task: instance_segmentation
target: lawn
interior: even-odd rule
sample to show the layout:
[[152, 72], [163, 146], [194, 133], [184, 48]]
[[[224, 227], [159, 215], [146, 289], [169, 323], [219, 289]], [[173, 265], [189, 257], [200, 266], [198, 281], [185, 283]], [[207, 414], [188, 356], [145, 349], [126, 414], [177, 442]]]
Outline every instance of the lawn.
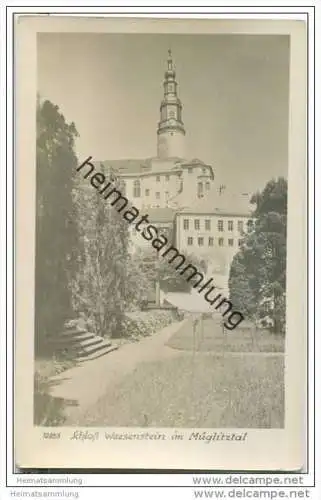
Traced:
[[117, 426], [178, 427], [193, 428], [197, 427], [220, 428], [282, 428], [284, 424], [284, 355], [223, 356], [211, 353], [184, 353], [161, 361], [142, 363], [130, 374], [124, 377], [118, 384], [108, 389], [107, 393], [80, 418], [74, 425], [95, 426]]
[[238, 327], [231, 331], [225, 329], [224, 334], [220, 325], [209, 319], [203, 321], [203, 333], [200, 323], [198, 326], [195, 341], [193, 341], [192, 325], [191, 321], [188, 326], [189, 332], [186, 331], [186, 326], [182, 327], [177, 333], [173, 335], [167, 344], [171, 348], [180, 350], [189, 351], [195, 347], [197, 351], [230, 352], [284, 352], [284, 336], [273, 334], [266, 330], [257, 330], [253, 327]]

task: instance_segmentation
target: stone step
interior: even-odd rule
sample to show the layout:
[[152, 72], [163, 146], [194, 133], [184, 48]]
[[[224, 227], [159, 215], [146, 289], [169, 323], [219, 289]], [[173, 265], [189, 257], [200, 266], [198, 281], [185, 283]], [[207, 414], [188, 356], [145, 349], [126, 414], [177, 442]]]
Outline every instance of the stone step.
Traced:
[[105, 344], [102, 340], [102, 342], [91, 344], [93, 345], [81, 346], [80, 346], [74, 351], [78, 356], [83, 355], [85, 356], [90, 354], [95, 351], [104, 348]]
[[103, 337], [97, 336], [93, 336], [90, 338], [79, 342], [79, 348], [86, 350], [86, 349], [91, 347], [96, 346], [105, 342], [105, 340]]
[[52, 345], [57, 352], [61, 352], [66, 356], [79, 361], [84, 361], [100, 357], [117, 348], [117, 346], [113, 346], [110, 340], [83, 329], [73, 327], [66, 328], [59, 334], [48, 339], [48, 343]]
[[85, 346], [79, 346], [79, 349], [76, 351], [79, 352], [79, 355], [88, 355], [93, 353], [101, 349], [103, 349], [106, 347], [111, 347], [112, 343], [108, 340], [104, 340], [100, 342], [93, 345]]
[[83, 362], [93, 360], [101, 357], [119, 348], [118, 347], [117, 345], [112, 345], [112, 344], [108, 342], [108, 343], [102, 345], [102, 344], [97, 348], [93, 350], [90, 352], [80, 354], [76, 357], [78, 362]]
[[[77, 338], [76, 341], [70, 342], [65, 342], [57, 344], [61, 349], [66, 349], [70, 348], [74, 354], [80, 354], [90, 352], [97, 348], [101, 345], [106, 345], [106, 341], [103, 337], [91, 335], [89, 338], [80, 341]], [[111, 345], [110, 341], [107, 345]]]
[[64, 346], [76, 344], [78, 343], [87, 341], [96, 338], [95, 334], [89, 332], [85, 332], [78, 336], [61, 336], [53, 337], [48, 340], [49, 343]]
[[60, 335], [78, 334], [79, 333], [86, 333], [89, 331], [83, 328], [70, 327], [66, 327], [61, 333]]
[[85, 343], [73, 344], [70, 348], [76, 356], [88, 353], [90, 353], [97, 348], [99, 348], [99, 346], [104, 344], [104, 339], [101, 337], [96, 337]]
[[87, 331], [89, 330], [78, 330], [74, 329], [76, 330], [68, 330], [61, 332], [62, 333], [58, 336], [61, 338], [69, 339], [72, 338], [81, 338], [89, 334], [95, 335], [95, 333], [89, 332]]

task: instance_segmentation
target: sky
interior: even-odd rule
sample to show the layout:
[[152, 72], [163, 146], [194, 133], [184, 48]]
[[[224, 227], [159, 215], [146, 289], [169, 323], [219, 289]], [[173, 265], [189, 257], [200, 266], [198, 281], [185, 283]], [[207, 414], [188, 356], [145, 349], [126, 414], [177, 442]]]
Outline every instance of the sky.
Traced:
[[171, 48], [178, 81], [178, 93], [183, 105], [182, 116], [186, 131], [186, 155], [187, 159], [198, 158], [213, 166], [217, 181], [237, 190], [252, 192], [262, 189], [267, 181], [274, 177], [287, 176], [288, 150], [289, 45], [289, 37], [282, 35], [195, 35], [60, 33], [39, 33], [37, 46], [38, 88], [40, 96], [57, 104], [68, 122], [74, 121], [80, 135], [75, 147], [80, 162], [91, 155], [96, 161], [126, 158], [144, 158], [156, 156], [157, 130], [160, 103], [163, 96], [163, 82], [168, 49]]

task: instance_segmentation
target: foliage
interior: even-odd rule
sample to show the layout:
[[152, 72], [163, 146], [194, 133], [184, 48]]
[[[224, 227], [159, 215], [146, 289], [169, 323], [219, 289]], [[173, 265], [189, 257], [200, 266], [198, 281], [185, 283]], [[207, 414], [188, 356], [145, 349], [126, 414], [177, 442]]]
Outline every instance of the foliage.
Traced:
[[[176, 270], [172, 263], [169, 263], [165, 258], [160, 262], [159, 275], [160, 285], [162, 289], [166, 292], [190, 292], [195, 281], [192, 280], [188, 281], [186, 275], [179, 275], [181, 269]], [[183, 266], [192, 265], [200, 272], [205, 273], [206, 271], [206, 262], [195, 255], [191, 254], [189, 255], [185, 255], [186, 259], [186, 264]]]
[[41, 426], [59, 426], [64, 424], [65, 420], [64, 410], [65, 406], [64, 401], [61, 399], [52, 397], [50, 394], [51, 387], [54, 383], [50, 381], [50, 378], [63, 372], [69, 368], [73, 367], [74, 363], [53, 357], [49, 359], [37, 359], [35, 363], [34, 386], [34, 424]]
[[[180, 275], [181, 269], [176, 270], [174, 264], [169, 262], [161, 256], [157, 256], [157, 252], [153, 248], [147, 249], [139, 249], [132, 257], [131, 261], [136, 271], [137, 276], [136, 287], [136, 292], [141, 300], [154, 294], [156, 281], [159, 280], [160, 288], [166, 292], [183, 292], [188, 293], [191, 289], [193, 285], [193, 280], [187, 281], [186, 275]], [[186, 259], [185, 267], [189, 264], [193, 265], [201, 272], [206, 272], [206, 265], [204, 261], [193, 255], [185, 255]]]
[[93, 326], [95, 333], [104, 336], [117, 337], [123, 335], [123, 323], [126, 300], [126, 286], [128, 251], [128, 224], [116, 210], [84, 179], [79, 176], [74, 191], [74, 199], [77, 210], [77, 217], [80, 242], [78, 257], [80, 264], [77, 276], [73, 283], [75, 307], [78, 313], [84, 315]]
[[37, 110], [36, 172], [36, 259], [35, 282], [35, 317], [36, 353], [44, 348], [47, 335], [56, 334], [62, 329], [65, 321], [72, 313], [71, 292], [69, 284], [75, 270], [75, 259], [77, 248], [77, 233], [71, 193], [72, 189], [72, 172], [77, 163], [77, 159], [74, 150], [75, 139], [78, 135], [74, 123], [68, 124], [58, 108], [49, 101], [41, 102], [38, 99]]
[[252, 198], [251, 202], [256, 205], [253, 215], [255, 222], [252, 229], [244, 239], [244, 242], [240, 250], [233, 259], [229, 279], [230, 297], [233, 304], [249, 317], [260, 321], [263, 326], [269, 327], [276, 332], [285, 332], [285, 298], [286, 276], [286, 234], [287, 212], [287, 182], [282, 178], [269, 181], [261, 193], [255, 194]]
[[155, 284], [154, 269], [152, 265], [149, 265], [149, 260], [145, 261], [146, 254], [142, 250], [138, 248], [134, 254], [128, 256], [127, 263], [126, 293], [127, 310], [135, 310], [139, 309], [143, 300], [147, 297], [152, 296], [155, 292]]
[[114, 336], [122, 334], [122, 322], [126, 299], [126, 279], [128, 252], [128, 224], [114, 208], [110, 206], [90, 184], [88, 180], [76, 175], [77, 160], [74, 150], [75, 139], [78, 135], [74, 123], [68, 124], [58, 107], [48, 101], [38, 102], [37, 117], [37, 217], [36, 240], [36, 344], [38, 348], [48, 335], [59, 333], [67, 320], [71, 319], [74, 314], [83, 315], [93, 326], [96, 334]]
[[138, 341], [145, 336], [149, 336], [167, 326], [173, 322], [177, 320], [176, 311], [156, 310], [151, 311], [139, 311], [127, 314], [125, 319], [126, 331], [126, 336]]

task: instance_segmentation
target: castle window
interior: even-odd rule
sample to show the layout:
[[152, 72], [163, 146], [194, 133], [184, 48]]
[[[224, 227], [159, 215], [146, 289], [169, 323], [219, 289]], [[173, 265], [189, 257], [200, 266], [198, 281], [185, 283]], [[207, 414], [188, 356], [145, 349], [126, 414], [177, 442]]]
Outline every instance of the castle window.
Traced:
[[122, 178], [120, 181], [120, 188], [123, 195], [127, 194], [126, 193], [126, 184], [124, 180]]
[[211, 228], [211, 221], [209, 220], [205, 220], [205, 228], [206, 230], [210, 230]]
[[228, 244], [229, 246], [233, 246], [234, 242], [234, 240], [232, 239], [228, 239]]
[[199, 237], [198, 240], [198, 246], [203, 246], [204, 242], [204, 238], [203, 237]]
[[218, 220], [218, 231], [222, 232], [224, 229], [223, 224], [223, 220]]
[[194, 222], [194, 226], [195, 230], [199, 230], [200, 228], [200, 221], [199, 219], [195, 219]]
[[156, 182], [160, 182], [160, 177], [158, 174], [156, 177]]
[[160, 197], [160, 192], [156, 192], [156, 199], [158, 199], [159, 201]]
[[175, 113], [172, 109], [169, 113], [169, 117], [171, 118], [175, 117]]
[[165, 178], [166, 181], [168, 182], [170, 178], [170, 176], [168, 175], [166, 175]]
[[183, 222], [183, 226], [184, 230], [189, 230], [189, 221], [188, 219], [184, 219]]
[[229, 220], [228, 223], [228, 229], [229, 231], [233, 231], [233, 221]]
[[210, 188], [210, 182], [207, 181], [205, 184], [205, 189], [208, 191]]
[[188, 247], [189, 246], [193, 245], [193, 237], [188, 237], [187, 240]]
[[213, 237], [209, 237], [208, 242], [208, 246], [213, 246], [214, 244], [214, 238]]
[[238, 229], [239, 233], [242, 233], [243, 231], [243, 222], [244, 221], [240, 220], [238, 222]]
[[145, 196], [149, 196], [150, 194], [150, 189], [145, 189]]
[[247, 221], [247, 226], [248, 230], [251, 230], [253, 227], [253, 222], [251, 219]]
[[219, 238], [218, 241], [219, 246], [222, 247], [224, 244], [224, 239], [223, 238]]
[[242, 243], [242, 239], [238, 239], [238, 246], [241, 247]]
[[192, 174], [192, 167], [188, 167], [188, 173], [191, 174]]
[[201, 182], [199, 182], [197, 188], [197, 195], [199, 198], [203, 196], [203, 183]]
[[139, 180], [135, 180], [134, 183], [133, 193], [133, 197], [137, 198], [141, 196], [141, 191], [140, 182]]

